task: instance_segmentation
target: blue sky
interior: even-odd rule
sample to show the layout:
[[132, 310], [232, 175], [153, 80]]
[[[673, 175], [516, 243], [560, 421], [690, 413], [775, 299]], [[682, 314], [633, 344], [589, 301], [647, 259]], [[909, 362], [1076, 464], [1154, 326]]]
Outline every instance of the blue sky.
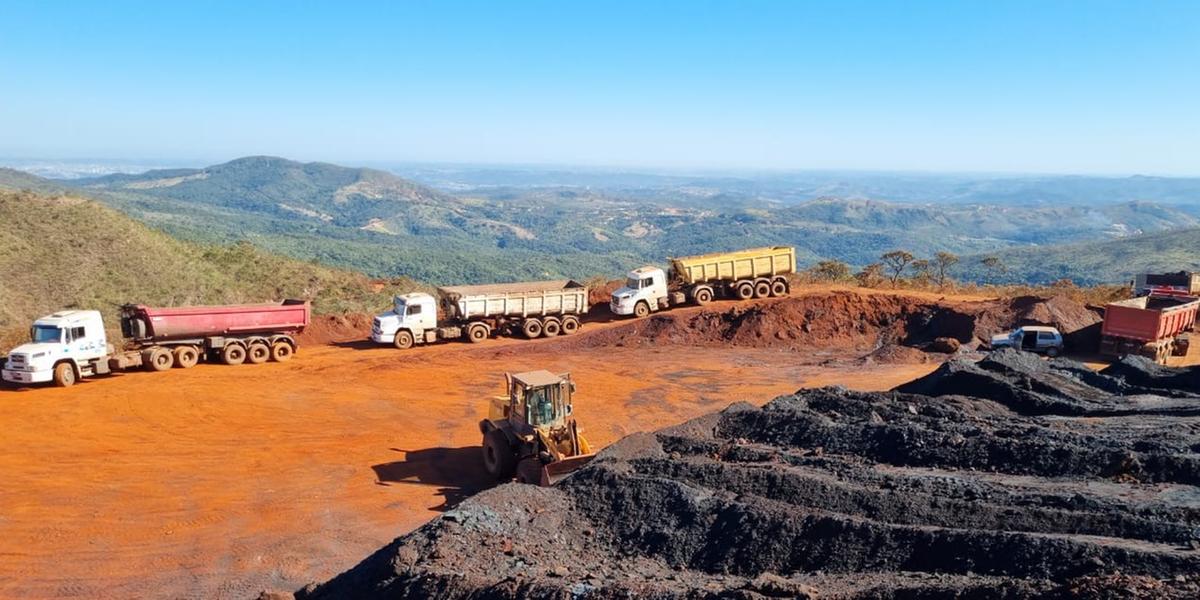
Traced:
[[229, 2], [0, 2], [0, 156], [176, 160], [205, 163], [256, 153], [346, 163], [401, 161], [584, 164], [645, 167], [1200, 174], [1200, 2], [1011, 1], [903, 2], [395, 2], [377, 3]]

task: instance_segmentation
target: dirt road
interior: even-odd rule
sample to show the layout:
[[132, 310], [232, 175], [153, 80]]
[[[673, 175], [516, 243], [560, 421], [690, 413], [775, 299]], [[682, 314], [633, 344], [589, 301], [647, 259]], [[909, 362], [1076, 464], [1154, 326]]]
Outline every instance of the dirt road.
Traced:
[[479, 346], [452, 344], [404, 352], [358, 345], [305, 347], [291, 363], [236, 367], [209, 365], [167, 373], [130, 373], [82, 383], [72, 389], [0, 390], [0, 474], [0, 598], [135, 597], [246, 598], [264, 589], [292, 589], [329, 577], [357, 563], [365, 555], [489, 484], [479, 464], [477, 424], [489, 395], [501, 393], [502, 372], [539, 368], [572, 372], [579, 386], [577, 414], [592, 439], [603, 446], [632, 431], [656, 429], [745, 399], [759, 405], [810, 380], [880, 391], [931, 371], [937, 364], [828, 363], [829, 356], [777, 349], [692, 347], [573, 347], [565, 353], [560, 340], [529, 341], [493, 340]]

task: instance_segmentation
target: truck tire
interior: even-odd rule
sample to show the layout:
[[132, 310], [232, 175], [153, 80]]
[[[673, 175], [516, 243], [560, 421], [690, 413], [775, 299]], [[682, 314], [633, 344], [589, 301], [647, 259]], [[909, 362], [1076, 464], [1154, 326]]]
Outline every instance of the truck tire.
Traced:
[[170, 369], [174, 364], [174, 357], [169, 349], [161, 347], [155, 347], [148, 352], [146, 365], [147, 369], [153, 371], [165, 371]]
[[543, 323], [543, 331], [542, 335], [545, 337], [555, 337], [559, 335], [562, 329], [560, 320], [551, 317], [545, 319]]
[[771, 283], [771, 297], [778, 297], [787, 296], [789, 292], [789, 287], [786, 281], [781, 279], [777, 279]]
[[256, 342], [249, 345], [246, 358], [247, 362], [254, 364], [261, 364], [267, 362], [270, 358], [271, 353], [270, 349], [265, 342]]
[[398, 349], [402, 350], [411, 348], [414, 343], [414, 338], [411, 332], [404, 330], [400, 330], [395, 334], [394, 341], [394, 346]]
[[247, 354], [246, 349], [239, 344], [232, 343], [225, 346], [222, 350], [221, 354], [222, 362], [228, 365], [239, 365], [245, 362]]
[[563, 318], [562, 325], [562, 335], [572, 335], [580, 330], [581, 324], [578, 318], [572, 315], [570, 315]]
[[648, 305], [645, 301], [640, 301], [635, 305], [634, 312], [634, 316], [637, 318], [644, 318], [650, 314], [650, 309]]
[[524, 321], [522, 325], [522, 333], [529, 339], [534, 339], [542, 335], [543, 329], [541, 321], [535, 318], [531, 318]]
[[174, 351], [175, 367], [183, 369], [187, 369], [196, 365], [199, 360], [199, 350], [192, 346], [179, 346]]
[[693, 295], [694, 299], [698, 305], [705, 305], [713, 301], [713, 289], [706, 287], [702, 287], [694, 291]]
[[477, 323], [470, 325], [467, 329], [467, 339], [472, 343], [478, 343], [482, 342], [488, 338], [490, 333], [488, 326], [482, 323]]
[[502, 431], [498, 429], [492, 429], [483, 435], [482, 451], [485, 470], [495, 479], [502, 482], [510, 480], [514, 476], [516, 465], [516, 459], [514, 452]]
[[735, 292], [736, 297], [741, 300], [747, 300], [754, 297], [754, 285], [747, 281], [743, 281], [736, 285]]
[[285, 341], [276, 341], [271, 347], [271, 359], [277, 362], [286, 362], [293, 356], [294, 350], [291, 344]]
[[58, 387], [69, 387], [75, 384], [77, 378], [74, 366], [68, 362], [63, 362], [55, 365], [53, 372], [53, 382]]
[[768, 281], [760, 281], [754, 284], [754, 294], [755, 298], [768, 298], [771, 294], [771, 283]]

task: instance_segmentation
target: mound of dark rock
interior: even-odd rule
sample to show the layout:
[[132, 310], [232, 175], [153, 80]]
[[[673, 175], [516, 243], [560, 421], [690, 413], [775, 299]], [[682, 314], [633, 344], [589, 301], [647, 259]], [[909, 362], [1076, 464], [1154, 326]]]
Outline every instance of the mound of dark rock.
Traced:
[[[858, 393], [836, 388], [801, 391], [758, 408], [744, 403], [658, 432], [632, 435], [604, 450], [593, 462], [551, 489], [509, 484], [482, 493], [386, 547], [337, 578], [300, 594], [305, 598], [1046, 598], [1134, 597], [1143, 589], [1160, 598], [1197, 598], [1200, 555], [1200, 418], [1145, 411], [1145, 398], [1122, 398], [1087, 384], [1056, 393], [1047, 388], [1048, 382], [1070, 379], [1069, 369], [1001, 354], [973, 369], [958, 363], [943, 377], [923, 384], [960, 390], [941, 397], [901, 393]], [[1052, 407], [1085, 406], [1088, 410], [1025, 410], [1041, 397]], [[983, 397], [962, 395], [970, 387]]]
[[1128, 385], [1161, 392], [1168, 390], [1200, 394], [1200, 367], [1172, 367], [1161, 365], [1147, 358], [1139, 356], [1128, 355], [1101, 371], [1103, 375], [1121, 380]]

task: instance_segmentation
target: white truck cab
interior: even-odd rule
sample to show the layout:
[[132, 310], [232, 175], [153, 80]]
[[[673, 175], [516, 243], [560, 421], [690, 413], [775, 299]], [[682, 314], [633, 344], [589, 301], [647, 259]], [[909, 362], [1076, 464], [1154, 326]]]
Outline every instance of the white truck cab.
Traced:
[[1062, 352], [1064, 345], [1063, 338], [1060, 332], [1053, 327], [1028, 325], [1019, 328], [1007, 334], [1001, 334], [992, 337], [990, 346], [993, 350], [1005, 347], [1010, 347], [1033, 352], [1044, 353], [1051, 357], [1057, 356]]
[[422, 339], [427, 331], [435, 329], [437, 325], [436, 301], [429, 293], [411, 293], [395, 296], [392, 309], [375, 317], [370, 338], [374, 343], [393, 344], [399, 331], [408, 331], [414, 339]]
[[668, 301], [668, 286], [665, 272], [661, 268], [650, 266], [635, 269], [629, 273], [625, 285], [613, 292], [610, 304], [610, 309], [614, 314], [623, 316], [632, 315], [643, 317], [654, 311], [665, 308]]
[[41, 383], [53, 381], [62, 386], [72, 385], [78, 378], [92, 374], [94, 364], [105, 361], [110, 352], [100, 311], [73, 310], [59, 312], [36, 320], [31, 329], [31, 341], [11, 350], [1, 376], [4, 381], [16, 383]]

